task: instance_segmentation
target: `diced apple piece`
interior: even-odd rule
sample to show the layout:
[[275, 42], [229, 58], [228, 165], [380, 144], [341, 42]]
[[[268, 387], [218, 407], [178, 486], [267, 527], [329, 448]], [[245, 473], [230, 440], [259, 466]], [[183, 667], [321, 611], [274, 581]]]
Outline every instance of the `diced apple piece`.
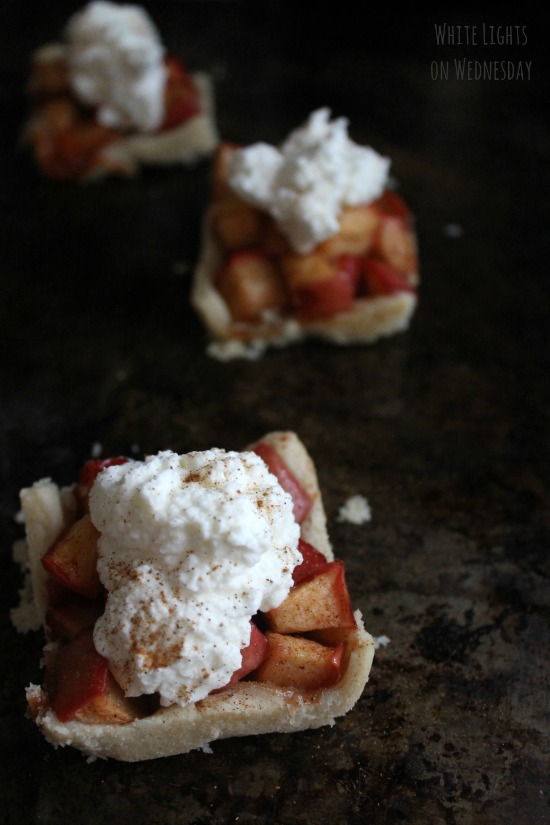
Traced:
[[345, 269], [335, 269], [333, 277], [327, 280], [318, 282], [307, 287], [301, 288], [293, 294], [293, 302], [297, 316], [302, 321], [313, 321], [332, 317], [338, 313], [348, 311], [353, 305], [356, 296], [355, 281]]
[[29, 91], [35, 95], [50, 95], [61, 94], [70, 90], [66, 56], [62, 47], [52, 45], [38, 50], [33, 58], [32, 73]]
[[164, 61], [167, 72], [164, 95], [164, 117], [159, 132], [174, 128], [192, 117], [197, 115], [201, 110], [198, 89], [193, 78], [184, 65], [180, 58], [173, 56], [167, 56]]
[[113, 131], [92, 119], [81, 119], [77, 105], [70, 98], [56, 97], [45, 103], [30, 121], [28, 135], [33, 145], [37, 162], [44, 173], [53, 178], [60, 179], [76, 179], [86, 172], [93, 163], [102, 147], [113, 140]]
[[323, 553], [318, 550], [308, 542], [300, 538], [298, 544], [298, 550], [302, 553], [303, 559], [301, 563], [294, 568], [293, 573], [293, 581], [295, 584], [300, 581], [313, 575], [319, 571], [327, 564], [327, 560]]
[[140, 700], [127, 699], [109, 671], [107, 662], [94, 648], [92, 630], [86, 630], [60, 649], [47, 675], [46, 682], [52, 708], [61, 722], [67, 722], [73, 719], [92, 724], [125, 724], [145, 713], [144, 701]]
[[108, 668], [107, 661], [98, 654], [94, 646], [92, 632], [87, 630], [60, 649], [54, 661], [53, 670], [46, 678], [46, 683], [50, 696], [51, 707], [62, 722], [71, 720], [79, 710], [97, 695], [105, 692], [107, 680]]
[[364, 255], [369, 249], [372, 243], [381, 218], [379, 210], [372, 205], [358, 205], [343, 208], [340, 218], [340, 227], [338, 232], [319, 245], [318, 251], [331, 258], [335, 258], [343, 254], [349, 254], [357, 256]]
[[88, 501], [89, 493], [99, 473], [104, 469], [111, 466], [123, 464], [129, 461], [128, 457], [120, 456], [103, 459], [91, 459], [85, 462], [79, 472], [74, 490], [75, 495], [81, 510], [84, 513], [88, 512]]
[[211, 212], [211, 223], [213, 231], [224, 248], [231, 251], [240, 250], [260, 244], [263, 227], [263, 216], [261, 212], [250, 205], [234, 197], [229, 196], [214, 203]]
[[415, 292], [414, 286], [410, 282], [403, 274], [398, 272], [385, 262], [374, 258], [366, 258], [363, 262], [363, 276], [366, 288], [367, 295], [375, 296], [382, 295], [391, 295], [400, 292]]
[[46, 580], [47, 606], [57, 606], [65, 602], [72, 597], [77, 595], [62, 584], [56, 579], [49, 575], [48, 575]]
[[302, 690], [318, 690], [335, 684], [340, 678], [345, 647], [343, 642], [335, 648], [326, 647], [312, 640], [267, 631], [266, 636], [268, 645], [266, 658], [259, 668], [255, 676], [257, 682], [267, 682], [282, 687], [293, 687]]
[[268, 256], [280, 256], [290, 252], [290, 245], [288, 239], [278, 227], [274, 219], [265, 214], [260, 243], [261, 248]]
[[224, 690], [231, 685], [239, 681], [253, 671], [257, 669], [265, 657], [267, 649], [267, 641], [265, 636], [252, 621], [251, 623], [251, 633], [249, 645], [241, 650], [242, 660], [241, 667], [234, 672], [229, 682], [222, 688], [216, 689], [211, 693], [218, 693]]
[[396, 192], [392, 190], [385, 190], [383, 194], [371, 205], [385, 215], [392, 215], [402, 218], [408, 226], [412, 226], [413, 215], [411, 210], [402, 197]]
[[144, 696], [138, 697], [126, 697], [118, 684], [110, 672], [108, 671], [105, 691], [96, 695], [86, 704], [77, 711], [74, 718], [84, 723], [91, 724], [101, 724], [120, 725], [127, 724], [138, 718], [142, 718], [149, 715], [148, 697]]
[[211, 180], [213, 195], [215, 200], [229, 196], [233, 199], [234, 195], [228, 184], [230, 158], [235, 150], [239, 148], [240, 145], [225, 141], [219, 143], [215, 151], [212, 159], [211, 174]]
[[35, 152], [40, 163], [46, 165], [60, 176], [65, 172], [66, 161], [56, 147], [56, 140], [58, 135], [68, 130], [74, 125], [77, 118], [77, 106], [69, 97], [55, 97], [48, 100], [41, 106], [39, 111], [31, 118], [28, 131], [33, 143]]
[[39, 124], [52, 136], [64, 132], [76, 124], [78, 120], [78, 108], [76, 103], [69, 97], [54, 97], [46, 102], [40, 109]]
[[356, 627], [339, 627], [337, 628], [329, 628], [312, 631], [304, 635], [308, 638], [327, 646], [334, 647], [343, 642], [346, 646], [351, 634], [355, 631]]
[[292, 496], [294, 508], [294, 516], [297, 522], [301, 524], [310, 511], [313, 505], [313, 501], [311, 497], [288, 467], [274, 447], [266, 442], [260, 442], [253, 448], [254, 452], [262, 458], [271, 473], [276, 476], [282, 488]]
[[356, 296], [360, 267], [360, 259], [350, 255], [343, 255], [337, 260], [331, 260], [316, 252], [305, 256], [289, 255], [281, 257], [281, 265], [291, 293], [291, 300], [297, 316], [302, 321], [310, 321], [326, 318], [351, 308]]
[[281, 276], [275, 263], [260, 252], [252, 250], [246, 250], [233, 253], [221, 269], [216, 280], [216, 286], [228, 305], [232, 317], [235, 321], [244, 322], [259, 321], [266, 310], [279, 311], [286, 307], [287, 297]]
[[386, 215], [382, 220], [369, 254], [381, 259], [398, 272], [405, 275], [415, 275], [418, 270], [418, 256], [416, 238], [415, 234], [408, 221], [396, 215]]
[[355, 628], [356, 624], [345, 579], [344, 564], [340, 561], [329, 562], [312, 577], [301, 581], [293, 587], [285, 600], [277, 607], [272, 609], [265, 614], [268, 627], [279, 633], [300, 633], [337, 628], [344, 630]]
[[240, 680], [253, 671], [259, 666], [265, 657], [267, 646], [267, 641], [264, 635], [252, 621], [251, 623], [251, 633], [249, 645], [241, 651], [242, 657], [242, 662], [241, 667], [231, 676], [230, 684]]
[[289, 289], [293, 293], [317, 283], [334, 278], [335, 264], [326, 256], [316, 251], [305, 255], [292, 252], [282, 256], [280, 262], [282, 271]]
[[45, 617], [45, 622], [53, 639], [68, 641], [77, 636], [82, 630], [93, 627], [96, 621], [102, 614], [104, 610], [104, 599], [100, 597], [96, 599], [90, 599], [66, 589], [64, 598], [49, 602]]
[[102, 586], [97, 571], [97, 542], [99, 533], [92, 522], [90, 516], [86, 514], [76, 522], [51, 546], [42, 559], [43, 566], [55, 579], [70, 590], [92, 599], [98, 597], [102, 592]]

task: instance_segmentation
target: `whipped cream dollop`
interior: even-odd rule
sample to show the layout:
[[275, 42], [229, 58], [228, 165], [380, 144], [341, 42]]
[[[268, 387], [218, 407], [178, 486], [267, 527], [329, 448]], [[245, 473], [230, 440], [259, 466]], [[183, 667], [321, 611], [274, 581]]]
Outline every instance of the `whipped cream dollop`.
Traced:
[[121, 5], [103, 0], [92, 1], [69, 19], [65, 30], [67, 59], [71, 86], [81, 102], [96, 107], [99, 122], [108, 127], [149, 132], [159, 128], [164, 114], [164, 90], [167, 72], [164, 63], [165, 51], [156, 27], [142, 7], [135, 5]]
[[139, 461], [108, 467], [99, 474], [90, 493], [90, 517], [101, 534], [98, 544], [100, 579], [108, 591], [106, 609], [93, 630], [96, 648], [109, 662], [113, 674], [128, 696], [158, 693], [162, 705], [197, 702], [213, 690], [225, 686], [242, 662], [241, 650], [250, 643], [250, 618], [259, 610], [265, 611], [282, 603], [292, 586], [292, 570], [303, 559], [298, 547], [299, 527], [294, 518], [292, 500], [256, 453], [213, 449], [181, 455], [167, 450]]
[[295, 251], [304, 254], [310, 252], [315, 246], [338, 232], [342, 207], [372, 202], [382, 194], [388, 179], [390, 160], [370, 148], [356, 144], [348, 137], [348, 120], [343, 117], [330, 121], [330, 110], [322, 107], [311, 114], [305, 124], [291, 133], [279, 148], [261, 142], [235, 151], [230, 160], [229, 183], [234, 192], [247, 202], [268, 212], [276, 221]]

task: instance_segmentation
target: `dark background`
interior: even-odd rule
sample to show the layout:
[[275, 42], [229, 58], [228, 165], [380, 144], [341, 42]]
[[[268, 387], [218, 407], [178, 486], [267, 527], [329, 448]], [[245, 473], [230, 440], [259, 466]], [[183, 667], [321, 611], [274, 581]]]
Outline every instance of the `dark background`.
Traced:
[[[545, 21], [522, 6], [510, 11], [398, 11], [396, 6], [332, 4], [326, 9], [287, 3], [152, 2], [147, 5], [168, 49], [214, 77], [219, 133], [228, 141], [277, 143], [319, 105], [350, 119], [350, 137], [392, 157], [392, 173], [416, 215], [422, 278], [419, 307], [408, 332], [366, 347], [340, 348], [313, 342], [268, 353], [261, 361], [220, 363], [205, 355], [206, 334], [187, 302], [201, 216], [208, 197], [208, 162], [186, 169], [145, 170], [136, 180], [111, 180], [88, 186], [43, 181], [17, 142], [27, 109], [25, 89], [32, 49], [56, 37], [78, 2], [4, 2], [0, 6], [0, 173], [1, 517], [2, 521], [0, 751], [1, 823], [141, 823], [302, 825], [380, 823], [508, 825], [550, 822], [548, 513], [549, 289], [548, 196], [550, 143]], [[69, 484], [95, 443], [107, 454], [242, 447], [271, 429], [296, 429], [316, 462], [336, 553], [345, 560], [352, 597], [372, 634], [392, 640], [377, 652], [370, 681], [355, 709], [330, 729], [216, 742], [210, 754], [199, 752], [147, 763], [88, 762], [76, 750], [53, 750], [25, 717], [24, 686], [39, 679], [40, 634], [17, 635], [8, 618], [22, 580], [11, 560], [11, 543], [23, 533], [15, 518], [19, 489], [46, 475]], [[526, 45], [436, 45], [434, 23], [525, 26]], [[453, 60], [532, 62], [530, 80], [457, 80]], [[368, 497], [373, 521], [360, 527], [337, 521], [338, 507], [354, 492]], [[432, 61], [450, 61], [450, 79], [431, 79]]]

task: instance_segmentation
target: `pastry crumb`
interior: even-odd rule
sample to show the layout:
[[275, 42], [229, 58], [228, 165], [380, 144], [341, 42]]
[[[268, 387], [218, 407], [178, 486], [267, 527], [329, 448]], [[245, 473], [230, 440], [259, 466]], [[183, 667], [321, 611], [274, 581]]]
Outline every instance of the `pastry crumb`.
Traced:
[[344, 504], [339, 508], [337, 520], [341, 522], [346, 522], [359, 525], [370, 521], [371, 517], [371, 511], [367, 500], [363, 495], [355, 494], [348, 498]]
[[237, 340], [225, 340], [223, 341], [214, 341], [209, 344], [207, 348], [207, 354], [217, 360], [224, 362], [237, 358], [243, 358], [249, 360], [257, 360], [261, 358], [266, 350], [266, 342], [254, 341], [247, 344]]
[[377, 637], [373, 637], [373, 641], [375, 650], [388, 645], [391, 641], [388, 636], [382, 635]]
[[447, 223], [443, 228], [444, 233], [447, 237], [455, 239], [463, 236], [463, 228], [457, 223]]
[[92, 446], [90, 452], [92, 458], [98, 458], [101, 456], [103, 449], [103, 445], [99, 442], [95, 442]]

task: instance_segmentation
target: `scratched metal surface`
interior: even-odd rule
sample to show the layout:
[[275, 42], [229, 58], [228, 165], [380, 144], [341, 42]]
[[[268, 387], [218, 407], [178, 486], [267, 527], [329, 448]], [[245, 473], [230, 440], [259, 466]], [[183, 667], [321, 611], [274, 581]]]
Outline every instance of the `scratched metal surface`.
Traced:
[[[83, 187], [41, 181], [28, 158], [14, 147], [26, 109], [24, 91], [30, 50], [56, 36], [75, 3], [64, 2], [32, 18], [23, 4], [4, 3], [0, 93], [4, 112], [0, 162], [3, 241], [0, 267], [2, 542], [1, 616], [3, 687], [0, 697], [2, 823], [175, 823], [179, 825], [419, 823], [498, 825], [550, 821], [548, 510], [548, 198], [550, 135], [545, 110], [548, 90], [539, 21], [478, 13], [472, 19], [439, 10], [438, 21], [524, 25], [527, 42], [516, 46], [436, 44], [432, 18], [366, 9], [315, 16], [283, 4], [154, 2], [148, 6], [171, 49], [214, 76], [219, 129], [226, 140], [278, 142], [313, 109], [323, 104], [350, 120], [350, 136], [390, 156], [399, 188], [416, 212], [423, 275], [419, 308], [408, 332], [372, 346], [343, 349], [311, 343], [269, 353], [259, 362], [220, 363], [205, 355], [205, 334], [187, 301], [201, 213], [208, 194], [208, 163], [191, 170], [149, 170], [136, 179]], [[377, 652], [370, 682], [355, 709], [334, 727], [287, 736], [278, 734], [213, 743], [212, 750], [138, 764], [86, 760], [70, 748], [55, 751], [25, 717], [24, 687], [39, 678], [40, 637], [17, 635], [8, 618], [22, 580], [11, 560], [11, 544], [22, 532], [15, 520], [19, 488], [47, 474], [66, 484], [97, 442], [106, 454], [164, 449], [239, 448], [274, 427], [296, 429], [316, 461], [334, 545], [347, 566], [350, 591], [372, 634], [392, 640]], [[531, 77], [474, 82], [454, 76], [454, 60], [507, 61]], [[373, 520], [361, 527], [337, 521], [338, 507], [354, 492], [368, 497]]]

